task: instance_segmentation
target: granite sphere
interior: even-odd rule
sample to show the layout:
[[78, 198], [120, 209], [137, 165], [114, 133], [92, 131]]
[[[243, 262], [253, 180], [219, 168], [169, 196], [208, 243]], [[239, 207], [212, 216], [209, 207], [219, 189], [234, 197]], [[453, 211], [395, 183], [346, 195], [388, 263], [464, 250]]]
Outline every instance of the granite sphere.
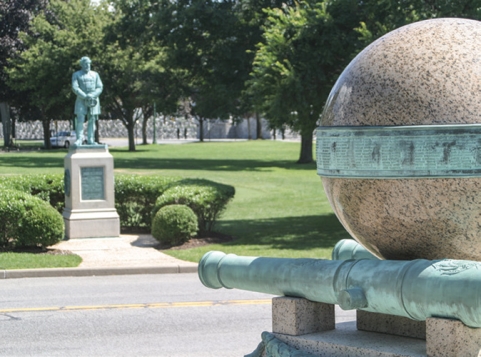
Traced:
[[[391, 32], [371, 44], [358, 55], [343, 72], [333, 88], [325, 107], [321, 122], [321, 126], [390, 126], [464, 124], [481, 123], [481, 22], [463, 19], [448, 18], [423, 21], [408, 25]], [[350, 234], [368, 249], [378, 256], [388, 259], [440, 259], [444, 258], [476, 260], [481, 261], [481, 178], [367, 179], [333, 178], [321, 177], [326, 193], [336, 215]]]

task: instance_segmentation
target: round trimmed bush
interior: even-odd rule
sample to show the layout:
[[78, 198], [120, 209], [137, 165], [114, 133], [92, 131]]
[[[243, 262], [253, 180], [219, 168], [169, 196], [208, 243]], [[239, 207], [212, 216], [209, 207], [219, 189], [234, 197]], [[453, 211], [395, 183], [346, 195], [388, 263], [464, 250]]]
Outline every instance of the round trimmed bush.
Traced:
[[18, 245], [24, 247], [40, 247], [45, 248], [61, 241], [64, 237], [64, 221], [62, 215], [48, 203], [33, 196], [34, 200], [26, 207], [28, 208], [26, 213], [23, 217], [21, 226], [19, 228], [19, 234]]
[[64, 224], [62, 216], [48, 203], [27, 193], [1, 187], [0, 192], [0, 247], [6, 249], [33, 247], [40, 247], [45, 248], [62, 240], [64, 236]]
[[172, 245], [179, 245], [187, 241], [197, 233], [198, 225], [197, 217], [191, 208], [184, 205], [167, 205], [158, 210], [153, 219], [151, 229], [153, 237], [162, 243]]

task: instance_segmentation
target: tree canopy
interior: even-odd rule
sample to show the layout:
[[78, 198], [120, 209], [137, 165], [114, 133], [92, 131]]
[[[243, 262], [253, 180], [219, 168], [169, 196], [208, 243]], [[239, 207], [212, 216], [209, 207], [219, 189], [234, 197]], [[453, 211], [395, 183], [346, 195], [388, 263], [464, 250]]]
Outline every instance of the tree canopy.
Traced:
[[266, 10], [269, 22], [265, 25], [264, 42], [260, 43], [254, 61], [254, 67], [248, 90], [257, 99], [256, 104], [258, 109], [263, 112], [273, 127], [281, 127], [286, 125], [300, 132], [302, 139], [299, 163], [312, 162], [312, 138], [314, 130], [330, 91], [338, 76], [356, 53], [359, 35], [354, 31], [354, 24], [359, 23], [359, 14], [357, 1], [340, 0], [310, 4], [304, 0], [292, 7], [285, 7], [281, 9]]
[[302, 135], [299, 163], [312, 163], [312, 136], [331, 88], [346, 65], [367, 44], [391, 30], [411, 22], [434, 17], [455, 16], [480, 19], [481, 5], [478, 0], [445, 1], [441, 0], [370, 0], [361, 2], [356, 0], [288, 0], [105, 0], [94, 6], [90, 0], [4, 0], [0, 5], [0, 101], [11, 100], [23, 116], [32, 115], [44, 120], [45, 142], [49, 146], [49, 120], [72, 118], [74, 97], [70, 89], [71, 74], [78, 69], [78, 60], [86, 55], [92, 59], [94, 70], [98, 71], [104, 83], [104, 92], [100, 100], [105, 116], [121, 120], [129, 132], [129, 150], [135, 150], [134, 129], [140, 112], [144, 121], [152, 114], [154, 103], [159, 113], [166, 115], [175, 113], [181, 104], [201, 123], [206, 119], [240, 118], [256, 114], [267, 118], [272, 128], [289, 127]]

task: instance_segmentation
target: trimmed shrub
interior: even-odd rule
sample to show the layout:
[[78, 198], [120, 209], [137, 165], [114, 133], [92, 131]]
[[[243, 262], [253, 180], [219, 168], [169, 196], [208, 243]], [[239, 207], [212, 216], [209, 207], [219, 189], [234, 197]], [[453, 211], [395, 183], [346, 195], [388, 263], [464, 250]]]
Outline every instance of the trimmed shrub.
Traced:
[[[152, 218], [161, 207], [172, 204], [184, 204], [189, 206], [197, 216], [201, 233], [211, 231], [216, 220], [223, 211], [226, 205], [235, 193], [234, 187], [202, 179], [182, 179], [175, 177], [132, 175], [115, 175], [115, 206], [120, 217], [120, 223], [123, 228], [151, 228]], [[47, 202], [59, 212], [62, 213], [65, 203], [64, 184], [63, 175], [59, 174], [41, 175], [28, 175], [0, 176], [0, 185], [36, 196]]]
[[197, 217], [193, 211], [188, 207], [184, 205], [167, 205], [158, 210], [152, 221], [152, 234], [159, 242], [170, 245], [178, 245], [186, 242], [197, 233], [198, 226]]
[[27, 193], [2, 187], [0, 190], [0, 247], [4, 249], [9, 249], [33, 247], [38, 247], [45, 248], [62, 240], [64, 236], [64, 224], [62, 216], [51, 206], [46, 202]]
[[203, 179], [185, 179], [177, 182], [164, 192], [156, 201], [152, 214], [154, 216], [162, 207], [174, 204], [181, 204], [190, 207], [194, 212], [198, 218], [199, 232], [201, 236], [207, 232], [211, 232], [217, 219], [225, 209], [227, 204], [235, 196], [235, 191], [234, 186], [226, 185]]
[[171, 184], [179, 179], [175, 177], [152, 176], [132, 175], [117, 175], [115, 178], [115, 206], [120, 217], [121, 227], [151, 227], [151, 221], [152, 217], [151, 213], [157, 199]]
[[59, 174], [38, 174], [34, 175], [26, 175], [4, 176], [0, 176], [0, 185], [30, 194], [39, 198], [47, 202], [59, 212], [62, 212], [65, 204], [64, 185], [63, 175]]

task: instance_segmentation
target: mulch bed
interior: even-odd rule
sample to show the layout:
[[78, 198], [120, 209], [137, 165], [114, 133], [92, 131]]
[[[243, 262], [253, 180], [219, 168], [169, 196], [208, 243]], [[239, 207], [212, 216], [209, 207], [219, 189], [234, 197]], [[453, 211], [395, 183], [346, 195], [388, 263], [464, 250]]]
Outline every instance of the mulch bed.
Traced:
[[[207, 237], [197, 237], [193, 238], [186, 242], [181, 245], [175, 246], [160, 243], [153, 248], [160, 250], [178, 250], [189, 249], [217, 243], [223, 243], [233, 241], [235, 238], [231, 236], [216, 232], [209, 232]], [[151, 234], [150, 228], [146, 227], [144, 228], [134, 227], [136, 228], [126, 227], [121, 227], [121, 233], [126, 234]]]
[[[209, 232], [209, 237], [197, 237], [193, 238], [186, 242], [181, 245], [175, 246], [163, 244], [160, 243], [153, 248], [160, 250], [178, 250], [189, 249], [203, 246], [211, 244], [220, 243], [230, 242], [236, 239], [231, 236], [216, 232]], [[0, 249], [0, 253], [3, 252], [28, 253], [36, 254], [53, 255], [67, 255], [74, 254], [70, 251], [66, 250], [55, 249], [29, 248], [27, 249], [5, 250]], [[145, 234], [150, 233], [150, 230], [138, 230], [122, 229], [122, 233], [127, 234]]]
[[0, 249], [0, 253], [4, 252], [23, 253], [27, 253], [43, 255], [69, 255], [73, 254], [71, 251], [67, 250], [54, 249], [30, 248], [24, 248], [26, 249], [22, 249], [6, 250]]
[[164, 245], [160, 244], [156, 248], [160, 250], [178, 250], [189, 249], [203, 246], [211, 244], [219, 243], [232, 242], [235, 238], [231, 236], [216, 232], [209, 232], [209, 237], [198, 237], [190, 239], [189, 241], [177, 246]]

